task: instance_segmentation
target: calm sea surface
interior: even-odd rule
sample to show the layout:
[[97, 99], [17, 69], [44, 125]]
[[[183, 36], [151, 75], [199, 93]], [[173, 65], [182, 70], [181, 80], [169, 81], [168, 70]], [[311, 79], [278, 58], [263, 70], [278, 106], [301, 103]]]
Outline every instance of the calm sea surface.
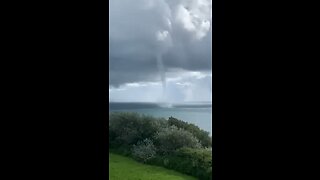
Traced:
[[209, 132], [212, 136], [212, 108], [211, 104], [205, 103], [193, 103], [185, 104], [165, 105], [161, 105], [153, 103], [113, 103], [109, 102], [109, 112], [135, 112], [143, 114], [150, 115], [156, 117], [162, 117], [167, 119], [171, 116], [176, 118], [187, 122], [192, 123], [198, 126], [202, 129]]

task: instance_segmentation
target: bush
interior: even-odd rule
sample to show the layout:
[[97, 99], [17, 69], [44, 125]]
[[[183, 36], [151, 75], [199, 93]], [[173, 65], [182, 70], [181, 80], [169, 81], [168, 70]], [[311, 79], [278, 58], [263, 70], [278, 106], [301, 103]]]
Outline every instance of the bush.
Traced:
[[137, 136], [137, 132], [134, 127], [139, 118], [139, 115], [135, 113], [111, 113], [109, 117], [109, 141], [111, 146], [120, 147], [118, 146], [124, 145], [128, 145], [134, 143], [135, 143]]
[[144, 139], [146, 140], [140, 141], [136, 144], [138, 145], [133, 145], [132, 152], [132, 154], [133, 158], [139, 161], [146, 163], [148, 160], [154, 158], [156, 154], [156, 149], [153, 144], [152, 140], [148, 139]]
[[112, 148], [116, 148], [125, 145], [131, 146], [139, 141], [141, 141], [147, 138], [152, 138], [156, 132], [168, 125], [165, 119], [158, 119], [148, 116], [142, 116], [136, 113], [126, 113], [120, 112], [122, 113], [111, 113], [109, 117], [109, 144]]
[[162, 166], [171, 169], [178, 171], [182, 173], [191, 175], [196, 177], [202, 180], [207, 180], [212, 178], [212, 155], [210, 150], [201, 148], [199, 149], [185, 148], [181, 148], [173, 153], [163, 156], [158, 156], [152, 159], [150, 163], [154, 165]]
[[208, 132], [202, 130], [196, 126], [176, 119], [171, 117], [168, 121], [164, 119], [156, 118], [149, 116], [142, 116], [136, 113], [111, 113], [109, 117], [109, 150], [113, 152], [127, 156], [130, 156], [139, 161], [150, 164], [161, 166], [178, 171], [182, 173], [188, 174], [204, 180], [212, 178], [212, 160], [211, 137], [208, 136]]
[[211, 179], [212, 173], [212, 151], [211, 151], [207, 149], [198, 149], [182, 148], [176, 152], [176, 155], [181, 157], [185, 160], [184, 165], [188, 169], [193, 169], [190, 171], [192, 176], [193, 175], [201, 179]]
[[196, 125], [185, 122], [172, 117], [169, 117], [168, 122], [171, 127], [173, 125], [179, 128], [181, 128], [193, 134], [200, 142], [203, 147], [212, 147], [212, 139], [209, 135], [209, 132], [202, 130], [197, 126]]
[[178, 149], [183, 147], [198, 148], [201, 146], [198, 139], [194, 137], [191, 133], [182, 129], [178, 129], [178, 128], [174, 126], [170, 126], [162, 129], [155, 135], [155, 145], [157, 146], [159, 153], [166, 154], [168, 154]]

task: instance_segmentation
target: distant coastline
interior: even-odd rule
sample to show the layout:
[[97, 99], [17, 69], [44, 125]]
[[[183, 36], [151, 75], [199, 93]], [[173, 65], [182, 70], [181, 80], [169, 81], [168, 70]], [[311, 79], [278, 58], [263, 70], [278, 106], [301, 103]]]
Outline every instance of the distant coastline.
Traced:
[[[195, 102], [177, 103], [164, 103], [146, 102], [109, 102], [109, 109], [123, 109], [124, 107], [127, 109], [140, 109], [159, 108], [201, 108], [210, 108], [212, 107], [212, 103], [210, 102]], [[165, 105], [171, 105], [169, 106], [163, 106]]]

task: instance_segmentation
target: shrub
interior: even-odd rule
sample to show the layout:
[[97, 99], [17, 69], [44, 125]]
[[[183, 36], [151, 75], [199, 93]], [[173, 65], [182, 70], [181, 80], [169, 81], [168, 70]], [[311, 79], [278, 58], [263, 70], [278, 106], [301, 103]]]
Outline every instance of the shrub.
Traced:
[[156, 132], [168, 125], [165, 119], [159, 119], [149, 116], [142, 116], [137, 113], [126, 113], [120, 112], [122, 113], [111, 113], [109, 117], [109, 144], [112, 148], [116, 148], [125, 145], [131, 146], [139, 141], [141, 141], [147, 138], [152, 138]]
[[212, 159], [211, 138], [209, 137], [207, 132], [201, 130], [196, 126], [176, 119], [171, 117], [168, 121], [164, 119], [155, 118], [148, 116], [142, 116], [136, 113], [111, 113], [109, 117], [109, 143], [110, 151], [127, 156], [130, 156], [139, 161], [150, 164], [161, 166], [194, 176], [202, 180], [211, 179], [212, 175]]
[[150, 159], [156, 156], [156, 150], [153, 144], [152, 140], [148, 139], [144, 139], [146, 140], [140, 141], [136, 144], [138, 145], [133, 145], [132, 152], [132, 156], [137, 160], [145, 163]]
[[185, 148], [181, 148], [170, 154], [162, 156], [158, 156], [154, 158], [150, 161], [150, 163], [156, 165], [161, 166], [178, 171], [182, 173], [191, 175], [198, 178], [202, 180], [207, 180], [212, 178], [212, 156], [211, 152], [207, 149], [199, 148], [201, 149]]
[[171, 127], [173, 125], [179, 128], [181, 128], [193, 134], [200, 142], [203, 147], [211, 147], [212, 145], [212, 139], [209, 135], [209, 132], [202, 130], [197, 126], [196, 125], [185, 122], [172, 117], [169, 117], [168, 122]]
[[139, 115], [135, 113], [111, 113], [109, 117], [109, 135], [110, 145], [117, 147], [121, 146], [122, 145], [127, 145], [131, 144], [136, 143], [135, 140], [137, 136], [137, 132], [134, 126], [138, 120], [139, 119]]
[[170, 127], [163, 128], [158, 132], [156, 133], [155, 138], [155, 142], [156, 146], [158, 149], [159, 153], [166, 154], [170, 153], [178, 149], [183, 147], [198, 148], [201, 146], [197, 138], [196, 138], [189, 132], [182, 129], [178, 129], [178, 128], [174, 126], [170, 126]]
[[201, 179], [209, 179], [212, 175], [212, 153], [210, 150], [206, 149], [197, 149], [185, 148], [184, 148], [177, 150], [175, 155], [181, 157], [182, 157], [183, 161], [186, 161], [182, 164], [184, 164], [184, 168], [189, 169], [191, 169], [191, 175], [193, 175]]

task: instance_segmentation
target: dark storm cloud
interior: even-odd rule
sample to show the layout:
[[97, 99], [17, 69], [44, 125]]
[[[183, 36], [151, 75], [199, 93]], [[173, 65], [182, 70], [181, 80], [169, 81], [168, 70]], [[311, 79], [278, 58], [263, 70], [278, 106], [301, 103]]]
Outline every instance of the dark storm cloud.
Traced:
[[166, 0], [110, 0], [109, 3], [109, 55], [110, 85], [116, 87], [124, 83], [146, 81], [159, 81], [160, 77], [159, 70], [157, 66], [157, 55], [161, 54], [165, 69], [178, 68], [195, 71], [211, 71], [211, 1], [203, 0]]

